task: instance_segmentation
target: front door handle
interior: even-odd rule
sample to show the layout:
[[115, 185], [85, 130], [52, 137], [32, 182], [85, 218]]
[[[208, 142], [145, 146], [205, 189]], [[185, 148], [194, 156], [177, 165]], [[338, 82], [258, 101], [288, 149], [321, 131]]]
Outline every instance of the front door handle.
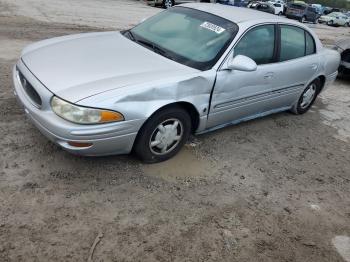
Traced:
[[272, 72], [270, 72], [264, 75], [264, 79], [272, 79], [274, 75]]

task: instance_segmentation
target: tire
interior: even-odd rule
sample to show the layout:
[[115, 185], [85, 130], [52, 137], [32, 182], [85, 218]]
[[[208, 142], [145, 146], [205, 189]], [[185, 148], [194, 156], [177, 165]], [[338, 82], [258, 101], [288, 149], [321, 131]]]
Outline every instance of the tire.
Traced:
[[292, 113], [297, 114], [303, 114], [307, 112], [310, 109], [314, 102], [321, 89], [321, 82], [319, 78], [317, 78], [312, 82], [308, 85], [302, 93], [297, 102], [291, 109]]
[[304, 15], [300, 20], [301, 23], [304, 23], [306, 21], [306, 17]]
[[318, 24], [318, 19], [316, 18], [313, 22], [314, 24]]
[[163, 8], [166, 9], [170, 8], [170, 7], [174, 6], [175, 2], [174, 4], [174, 0], [163, 0], [162, 5]]
[[282, 12], [280, 12], [279, 11], [278, 16], [281, 16], [282, 14]]
[[327, 25], [331, 26], [335, 24], [334, 23], [333, 20], [331, 20], [327, 22]]
[[136, 139], [134, 147], [134, 151], [139, 158], [144, 162], [149, 163], [155, 163], [167, 160], [177, 154], [188, 139], [191, 131], [191, 118], [185, 109], [179, 106], [174, 106], [163, 109], [150, 117], [140, 130]]

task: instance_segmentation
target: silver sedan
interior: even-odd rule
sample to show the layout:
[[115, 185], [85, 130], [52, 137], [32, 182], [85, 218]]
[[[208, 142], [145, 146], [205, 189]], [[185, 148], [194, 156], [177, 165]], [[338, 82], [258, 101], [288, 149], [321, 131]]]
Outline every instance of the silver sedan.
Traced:
[[324, 48], [315, 33], [303, 24], [258, 11], [215, 4], [199, 4], [193, 3], [171, 8], [158, 14], [129, 30], [118, 32], [89, 33], [55, 38], [33, 44], [24, 49], [20, 58], [13, 71], [15, 92], [27, 115], [42, 133], [55, 143], [72, 153], [91, 156], [129, 153], [133, 151], [145, 162], [163, 161], [175, 155], [182, 147], [191, 133], [198, 134], [270, 114], [288, 110], [296, 114], [303, 114], [310, 108], [320, 92], [336, 79], [340, 58], [336, 51]]

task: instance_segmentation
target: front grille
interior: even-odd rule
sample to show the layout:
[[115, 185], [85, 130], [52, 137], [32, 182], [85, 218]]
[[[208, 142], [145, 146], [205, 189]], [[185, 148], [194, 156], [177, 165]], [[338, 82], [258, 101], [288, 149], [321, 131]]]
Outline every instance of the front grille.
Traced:
[[29, 82], [23, 75], [19, 70], [18, 72], [19, 80], [20, 80], [22, 87], [23, 88], [25, 92], [32, 101], [33, 103], [39, 107], [41, 107], [42, 103], [42, 102], [41, 98], [37, 92]]

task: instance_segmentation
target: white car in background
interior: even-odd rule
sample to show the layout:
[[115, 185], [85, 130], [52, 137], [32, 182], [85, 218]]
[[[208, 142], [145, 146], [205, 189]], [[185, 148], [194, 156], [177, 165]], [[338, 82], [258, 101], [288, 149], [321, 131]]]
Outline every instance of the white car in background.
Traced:
[[325, 15], [322, 16], [318, 19], [319, 23], [324, 23], [331, 26], [345, 26], [349, 27], [350, 25], [350, 21], [349, 17], [344, 14], [340, 12], [332, 12], [331, 14]]
[[271, 2], [269, 2], [273, 5], [275, 13], [273, 14], [278, 15], [282, 15], [284, 10], [284, 5], [282, 3], [276, 2], [275, 3]]

